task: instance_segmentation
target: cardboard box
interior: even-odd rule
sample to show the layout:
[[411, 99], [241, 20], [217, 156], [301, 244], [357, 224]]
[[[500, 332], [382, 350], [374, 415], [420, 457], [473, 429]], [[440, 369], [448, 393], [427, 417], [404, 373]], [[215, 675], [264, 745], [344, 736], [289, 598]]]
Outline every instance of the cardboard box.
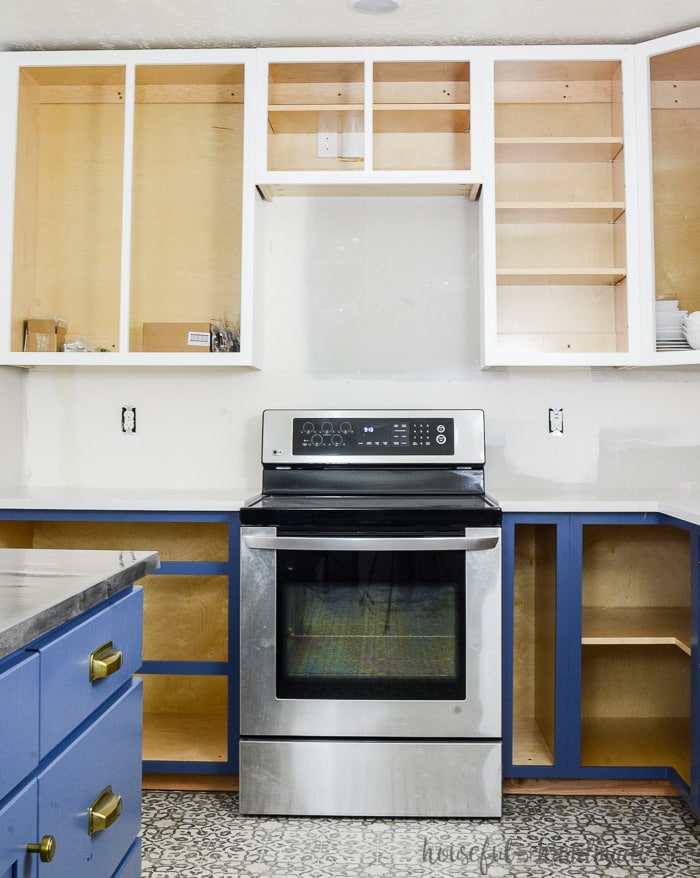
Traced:
[[30, 352], [53, 352], [62, 351], [66, 340], [67, 322], [54, 318], [45, 319], [27, 319], [25, 323], [25, 331], [24, 350]]
[[210, 351], [211, 345], [211, 336], [210, 323], [143, 323], [143, 352], [179, 352], [206, 353]]

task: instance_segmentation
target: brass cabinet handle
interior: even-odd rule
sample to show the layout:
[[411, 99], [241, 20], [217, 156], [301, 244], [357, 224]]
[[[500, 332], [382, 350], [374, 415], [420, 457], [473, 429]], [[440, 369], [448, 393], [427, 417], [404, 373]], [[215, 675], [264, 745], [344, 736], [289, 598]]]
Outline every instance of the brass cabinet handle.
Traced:
[[111, 786], [107, 786], [100, 794], [90, 807], [88, 811], [88, 831], [89, 835], [105, 830], [111, 826], [120, 816], [122, 808], [122, 796], [113, 793]]
[[107, 677], [119, 670], [122, 667], [123, 655], [122, 651], [114, 648], [111, 640], [93, 651], [90, 655], [89, 666], [89, 678], [91, 682]]
[[54, 837], [49, 835], [44, 835], [39, 843], [32, 843], [27, 845], [27, 851], [30, 853], [38, 853], [41, 862], [51, 862], [54, 857], [56, 850], [56, 842]]

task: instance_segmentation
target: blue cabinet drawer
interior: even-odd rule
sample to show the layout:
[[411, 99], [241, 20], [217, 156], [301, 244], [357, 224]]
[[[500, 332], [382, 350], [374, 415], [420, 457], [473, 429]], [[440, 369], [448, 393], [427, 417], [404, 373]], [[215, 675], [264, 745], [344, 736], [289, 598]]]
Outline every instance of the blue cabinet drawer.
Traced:
[[78, 734], [38, 777], [39, 813], [39, 836], [52, 835], [56, 840], [56, 852], [53, 862], [39, 865], [39, 876], [69, 876], [73, 878], [92, 878], [112, 875], [124, 859], [140, 829], [141, 805], [141, 757], [142, 681], [134, 680], [124, 694], [106, 708], [95, 721], [82, 728]]
[[112, 878], [141, 878], [141, 839], [137, 838], [129, 852], [114, 874]]
[[44, 757], [91, 714], [124, 685], [139, 668], [142, 662], [143, 588], [135, 587], [109, 605], [78, 624], [71, 626], [45, 644], [39, 644], [41, 700], [40, 727], [40, 759]]
[[27, 852], [27, 845], [37, 843], [38, 839], [36, 826], [37, 804], [37, 782], [33, 781], [0, 807], [0, 876], [11, 876], [11, 878], [36, 878], [37, 874], [38, 855]]
[[39, 764], [39, 659], [36, 654], [28, 653], [17, 659], [0, 664], [0, 800], [16, 786]]

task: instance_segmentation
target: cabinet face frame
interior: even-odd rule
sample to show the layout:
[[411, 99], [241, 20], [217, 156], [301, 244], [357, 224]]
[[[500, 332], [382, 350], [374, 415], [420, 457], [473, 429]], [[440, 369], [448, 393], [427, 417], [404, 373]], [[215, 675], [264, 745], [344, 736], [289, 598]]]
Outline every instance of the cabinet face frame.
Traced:
[[[640, 238], [641, 346], [641, 361], [643, 365], [688, 365], [700, 363], [700, 350], [689, 349], [657, 351], [655, 303], [658, 294], [661, 298], [673, 298], [677, 290], [656, 289], [655, 220], [654, 154], [653, 149], [655, 114], [673, 113], [672, 109], [660, 111], [656, 109], [658, 89], [652, 81], [654, 60], [690, 49], [700, 60], [700, 27], [638, 44], [635, 49], [638, 115], [640, 224], [639, 229]], [[692, 80], [667, 80], [666, 90], [678, 90], [681, 94], [678, 99], [680, 108], [700, 117], [700, 79], [696, 70]], [[686, 134], [686, 141], [691, 147], [690, 155], [685, 156], [686, 164], [694, 164], [695, 178], [680, 184], [680, 188], [673, 186], [668, 187], [672, 195], [692, 194], [697, 188], [700, 177], [700, 164], [695, 157], [697, 152], [695, 138]], [[679, 310], [700, 309], [700, 295], [697, 290], [694, 301], [683, 303], [684, 293], [681, 289]], [[696, 198], [686, 207], [680, 206], [680, 211], [695, 210], [694, 227], [700, 229], [700, 215]], [[682, 246], [680, 266], [687, 263], [690, 241]], [[695, 255], [694, 276], [700, 276], [700, 255]], [[694, 123], [693, 130], [699, 130], [699, 121]], [[665, 262], [670, 265], [672, 260], [667, 256]]]
[[[120, 284], [116, 308], [119, 314], [116, 339], [111, 353], [32, 353], [20, 351], [4, 320], [0, 343], [0, 363], [14, 365], [76, 366], [81, 365], [116, 367], [125, 365], [254, 366], [259, 365], [261, 332], [254, 324], [254, 290], [256, 263], [260, 263], [260, 254], [255, 252], [256, 196], [252, 180], [254, 117], [253, 103], [255, 68], [255, 50], [243, 49], [217, 50], [183, 50], [40, 52], [0, 53], [0, 105], [9, 108], [0, 138], [0, 194], [7, 209], [7, 221], [0, 226], [0, 254], [2, 266], [0, 277], [0, 307], [6, 316], [13, 312], [12, 292], [15, 183], [14, 179], [18, 141], [17, 111], [19, 96], [19, 75], [22, 68], [82, 68], [119, 67], [125, 69], [123, 152], [121, 211]], [[243, 72], [243, 141], [240, 174], [241, 178], [240, 241], [232, 241], [232, 248], [240, 247], [240, 351], [233, 353], [206, 353], [145, 352], [130, 349], [129, 332], [131, 254], [132, 245], [131, 224], [136, 73], [156, 66], [180, 68], [184, 71], [200, 66], [240, 67]], [[209, 314], [210, 306], [204, 303], [202, 321], [225, 315]]]
[[[635, 178], [634, 74], [632, 46], [521, 47], [494, 47], [489, 54], [493, 124], [490, 134], [490, 164], [481, 198], [483, 214], [482, 281], [482, 365], [487, 366], [582, 366], [622, 366], [637, 363], [639, 356], [637, 225], [637, 204]], [[497, 253], [500, 237], [497, 216], [505, 216], [510, 223], [514, 208], [527, 221], [523, 226], [536, 242], [538, 228], [518, 204], [498, 204], [498, 170], [496, 152], [512, 160], [503, 150], [523, 149], [522, 143], [497, 144], [496, 112], [502, 88], [497, 80], [500, 65], [525, 63], [536, 67], [538, 63], [572, 69], [571, 85], [577, 88], [575, 68], [617, 65], [620, 71], [621, 121], [623, 189], [612, 176], [609, 185], [614, 201], [623, 200], [624, 216], [614, 246], [623, 250], [623, 276], [612, 275], [597, 282], [598, 265], [588, 281], [581, 275], [573, 286], [566, 283], [566, 273], [552, 285], [557, 274], [543, 266], [539, 273], [531, 271], [519, 283], [538, 296], [540, 303], [531, 305], [534, 310], [548, 303], [556, 311], [558, 288], [575, 303], [577, 289], [604, 302], [607, 293], [619, 287], [624, 292], [604, 306], [614, 314], [612, 318], [618, 340], [615, 350], [607, 343], [599, 348], [595, 341], [585, 342], [578, 351], [577, 327], [586, 313], [585, 307], [579, 306], [569, 315], [570, 325], [562, 333], [571, 336], [570, 350], [564, 350], [559, 342], [550, 350], [546, 349], [544, 333], [541, 341], [508, 349], [499, 342], [500, 301], [507, 290], [511, 302], [517, 302], [520, 285], [510, 286], [517, 278], [505, 278], [509, 285], [499, 286]], [[566, 192], [551, 204], [552, 221], [542, 226], [542, 230], [562, 228], [562, 217], [576, 212], [570, 208], [574, 198]], [[583, 230], [593, 220], [602, 232], [613, 217], [596, 217], [583, 200], [578, 211], [584, 221]], [[553, 99], [546, 81], [542, 87], [544, 104]], [[594, 159], [601, 166], [612, 160], [608, 156]], [[542, 215], [543, 206], [533, 202], [534, 212]], [[588, 100], [584, 91], [593, 84], [582, 82], [583, 100]], [[576, 233], [577, 223], [570, 223], [569, 236]], [[561, 315], [557, 319], [567, 320], [565, 304]], [[573, 149], [565, 137], [565, 149]], [[601, 239], [601, 246], [613, 246]], [[615, 106], [612, 94], [608, 105]]]
[[[482, 48], [422, 47], [402, 48], [345, 47], [329, 49], [260, 49], [257, 53], [257, 99], [256, 140], [259, 145], [254, 180], [267, 199], [282, 195], [403, 194], [462, 194], [475, 199], [481, 185], [487, 122], [483, 97]], [[449, 140], [462, 136], [449, 131], [460, 129], [468, 118], [469, 133], [466, 138], [469, 160], [454, 156], [422, 169], [420, 160], [391, 159], [391, 149], [406, 137], [433, 138], [450, 152]], [[306, 138], [304, 157], [294, 149], [286, 169], [282, 158], [268, 159], [278, 154], [272, 144], [274, 120], [282, 127], [293, 128], [293, 105], [304, 106], [303, 120], [298, 123]], [[411, 66], [426, 73], [424, 81], [417, 77], [420, 87], [415, 105], [403, 110], [392, 101], [408, 78]], [[309, 126], [319, 131], [325, 118], [328, 124], [333, 154], [343, 156], [343, 150], [349, 150], [345, 159], [319, 158], [311, 153], [318, 147]], [[286, 64], [291, 78], [295, 64], [314, 82], [276, 86]], [[404, 134], [391, 134], [385, 120], [394, 113]], [[439, 71], [458, 76], [456, 82], [439, 84]], [[344, 70], [347, 75], [336, 90], [329, 87], [336, 74]], [[271, 117], [271, 92], [273, 87], [281, 102]], [[451, 109], [449, 115], [436, 104], [441, 100]], [[389, 82], [392, 69], [397, 77], [392, 88]], [[380, 137], [387, 138], [387, 147], [380, 147]], [[428, 116], [437, 120], [434, 124], [424, 121]], [[301, 104], [304, 92], [310, 103]], [[325, 69], [328, 81], [320, 83]], [[279, 113], [285, 113], [288, 121], [283, 122]], [[468, 81], [460, 80], [466, 70]], [[327, 103], [327, 116], [322, 111]]]

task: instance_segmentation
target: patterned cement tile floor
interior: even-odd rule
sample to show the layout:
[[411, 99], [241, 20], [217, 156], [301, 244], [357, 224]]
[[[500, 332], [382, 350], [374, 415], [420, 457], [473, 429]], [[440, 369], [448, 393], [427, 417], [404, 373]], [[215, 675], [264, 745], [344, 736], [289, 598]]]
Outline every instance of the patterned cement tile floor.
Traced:
[[700, 876], [700, 826], [681, 799], [661, 797], [505, 796], [502, 820], [454, 820], [287, 818], [240, 817], [236, 792], [143, 792], [142, 875], [187, 878], [406, 878], [455, 878], [463, 876], [530, 878], [537, 875], [659, 878], [670, 876]]

